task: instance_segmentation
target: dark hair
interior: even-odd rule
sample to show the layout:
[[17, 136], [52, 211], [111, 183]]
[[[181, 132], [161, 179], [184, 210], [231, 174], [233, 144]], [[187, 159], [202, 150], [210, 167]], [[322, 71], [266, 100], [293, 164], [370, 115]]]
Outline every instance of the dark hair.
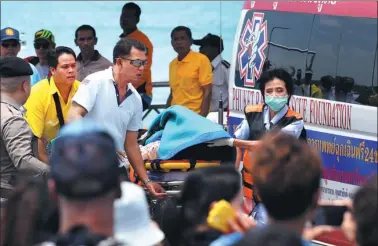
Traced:
[[282, 80], [285, 84], [286, 89], [289, 97], [288, 98], [288, 104], [293, 93], [294, 88], [293, 81], [291, 75], [284, 69], [280, 68], [278, 69], [273, 69], [263, 72], [259, 79], [257, 80], [257, 84], [259, 84], [259, 88], [262, 95], [265, 101], [265, 94], [264, 96], [265, 88], [266, 84], [276, 78]]
[[332, 76], [328, 75], [324, 76], [323, 75], [320, 79], [321, 84], [324, 88], [329, 89], [334, 85], [334, 78]]
[[241, 188], [241, 179], [239, 174], [233, 166], [220, 166], [216, 167], [212, 167], [200, 169], [193, 172], [188, 176], [184, 184], [180, 200], [183, 210], [183, 215], [188, 226], [194, 226], [205, 221], [208, 214], [211, 203], [215, 201], [222, 200], [230, 201], [236, 197]]
[[189, 28], [185, 26], [178, 26], [174, 28], [171, 32], [171, 38], [173, 38], [174, 33], [177, 32], [181, 31], [185, 31], [190, 40], [192, 40], [192, 33], [190, 29], [191, 28]]
[[353, 202], [354, 218], [357, 225], [356, 240], [359, 246], [378, 246], [378, 212], [377, 208], [378, 200], [377, 194], [378, 194], [377, 176], [374, 176], [357, 191], [354, 197]]
[[221, 200], [232, 201], [241, 190], [241, 178], [234, 166], [219, 166], [217, 167], [211, 167], [198, 169], [190, 174], [185, 181], [179, 201], [182, 206], [179, 217], [182, 232], [177, 235], [191, 235], [196, 226], [205, 223], [212, 203]]
[[86, 30], [92, 31], [93, 35], [93, 37], [97, 38], [96, 37], [96, 32], [94, 28], [92, 26], [88, 25], [84, 24], [86, 25], [82, 25], [76, 29], [75, 34], [75, 39], [79, 38], [78, 37], [78, 32], [81, 31], [88, 31]]
[[222, 200], [230, 201], [235, 198], [238, 193], [241, 189], [241, 177], [233, 165], [229, 166], [223, 166], [202, 168], [194, 171], [189, 174], [184, 183], [181, 194], [177, 203], [182, 206], [179, 210], [171, 209], [167, 214], [161, 227], [165, 234], [169, 245], [180, 245], [181, 242], [189, 239], [191, 234], [194, 232], [196, 226], [205, 223], [212, 202]]
[[322, 83], [323, 84], [329, 84], [333, 85], [334, 81], [334, 78], [330, 75], [325, 75], [327, 76], [322, 76], [320, 79], [320, 80]]
[[134, 46], [134, 48], [144, 52], [147, 54], [147, 49], [144, 44], [136, 40], [128, 38], [125, 38], [118, 41], [113, 50], [113, 63], [115, 64], [117, 58], [130, 55], [131, 50]]
[[293, 136], [280, 132], [273, 131], [265, 135], [261, 140], [261, 144], [254, 152], [254, 157], [252, 160], [252, 166], [251, 173], [255, 183], [255, 187], [257, 192], [265, 206], [269, 215], [276, 220], [288, 220], [297, 218], [303, 215], [306, 210], [314, 205], [314, 196], [319, 189], [322, 171], [321, 167], [322, 163], [319, 154], [307, 143], [299, 140]]
[[16, 246], [23, 246], [34, 245], [47, 239], [53, 234], [58, 232], [58, 224], [52, 225], [48, 223], [49, 217], [52, 214], [48, 212], [53, 208], [53, 205], [49, 199], [49, 193], [47, 185], [47, 179], [43, 177], [39, 177], [21, 181], [17, 184], [13, 193], [7, 201], [5, 205], [1, 228], [2, 232], [2, 245]]
[[54, 50], [49, 51], [47, 57], [48, 64], [51, 68], [52, 67], [56, 68], [58, 64], [58, 60], [61, 55], [64, 54], [69, 54], [73, 56], [76, 61], [76, 55], [74, 51], [71, 48], [63, 46], [59, 46]]
[[136, 14], [136, 17], [139, 18], [140, 18], [141, 12], [141, 8], [138, 6], [140, 5], [138, 5], [133, 2], [128, 2], [130, 3], [126, 3], [123, 7], [122, 9], [122, 13], [127, 9], [134, 9]]

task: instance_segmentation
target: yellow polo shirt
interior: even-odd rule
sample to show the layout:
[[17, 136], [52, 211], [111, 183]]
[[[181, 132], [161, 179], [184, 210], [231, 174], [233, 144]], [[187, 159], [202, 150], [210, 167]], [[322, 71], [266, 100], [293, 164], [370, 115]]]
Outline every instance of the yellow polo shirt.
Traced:
[[60, 102], [64, 119], [67, 119], [68, 112], [71, 106], [72, 98], [78, 89], [80, 82], [76, 80], [75, 81], [72, 86], [67, 103], [65, 103], [56, 86], [52, 76], [49, 84], [47, 79], [42, 80], [32, 87], [30, 96], [24, 106], [26, 110], [25, 117], [33, 132], [36, 137], [40, 138], [44, 138], [49, 141], [55, 138], [59, 131], [60, 127], [55, 104], [53, 97], [54, 92], [58, 92]]
[[202, 101], [203, 101], [203, 94], [202, 87], [212, 83], [212, 67], [208, 58], [204, 55], [198, 52], [190, 51], [184, 59], [180, 61], [176, 58], [170, 63], [169, 74], [169, 81], [172, 92], [172, 100], [171, 105], [180, 105], [190, 109], [195, 112], [200, 113]]

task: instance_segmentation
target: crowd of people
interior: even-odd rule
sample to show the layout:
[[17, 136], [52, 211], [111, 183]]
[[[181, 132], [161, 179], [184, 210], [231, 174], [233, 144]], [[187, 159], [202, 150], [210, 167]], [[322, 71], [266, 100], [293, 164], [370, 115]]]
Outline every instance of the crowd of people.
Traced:
[[[97, 38], [95, 28], [84, 24], [75, 31], [75, 43], [80, 49], [79, 56], [69, 47], [56, 45], [53, 33], [44, 29], [35, 33], [34, 47], [37, 55], [23, 59], [17, 57], [20, 47], [19, 31], [9, 27], [1, 30], [1, 57], [0, 62], [1, 96], [1, 227], [1, 246], [56, 245], [91, 245], [180, 246], [209, 245], [213, 246], [244, 245], [310, 245], [310, 241], [321, 234], [342, 230], [350, 241], [362, 246], [377, 245], [377, 181], [375, 177], [358, 190], [353, 200], [327, 202], [333, 206], [348, 206], [341, 228], [311, 225], [321, 201], [320, 181], [322, 174], [322, 162], [319, 155], [306, 141], [306, 133], [302, 116], [290, 109], [287, 104], [294, 93], [293, 77], [284, 69], [266, 70], [257, 81], [265, 103], [260, 105], [250, 105], [245, 108], [245, 117], [232, 138], [219, 138], [205, 144], [212, 148], [228, 146], [236, 149], [235, 165], [223, 165], [190, 171], [184, 183], [178, 203], [172, 200], [160, 184], [150, 179], [141, 152], [138, 140], [142, 126], [142, 114], [149, 106], [152, 96], [151, 71], [153, 47], [147, 36], [137, 28], [142, 11], [136, 3], [126, 3], [121, 11], [120, 24], [123, 31], [113, 50], [112, 63], [103, 57], [95, 48]], [[204, 117], [218, 109], [220, 100], [225, 110], [228, 106], [228, 75], [229, 63], [222, 59], [223, 42], [218, 36], [211, 34], [194, 41], [189, 27], [179, 26], [171, 31], [172, 48], [178, 53], [169, 66], [170, 93], [166, 107], [180, 105]], [[228, 205], [233, 216], [224, 221], [224, 231], [209, 223], [209, 217], [220, 200]], [[156, 221], [150, 216], [149, 203], [150, 198], [165, 201], [166, 206], [159, 207], [162, 218]], [[135, 171], [142, 187], [129, 181], [129, 166]], [[191, 51], [191, 44], [200, 45], [200, 52]], [[240, 163], [244, 163], [241, 174], [239, 170]]]

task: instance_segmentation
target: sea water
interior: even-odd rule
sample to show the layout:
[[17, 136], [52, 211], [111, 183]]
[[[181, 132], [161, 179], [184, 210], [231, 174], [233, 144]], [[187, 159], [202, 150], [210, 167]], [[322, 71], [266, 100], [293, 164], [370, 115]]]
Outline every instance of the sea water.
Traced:
[[[63, 45], [73, 48], [78, 55], [79, 51], [74, 42], [75, 29], [83, 24], [89, 24], [95, 28], [98, 39], [97, 48], [102, 55], [112, 61], [112, 50], [122, 31], [119, 24], [121, 10], [126, 1], [22, 1], [1, 1], [1, 28], [9, 26], [18, 29], [22, 35], [23, 46], [19, 56], [24, 57], [35, 54], [33, 46], [34, 33], [43, 28], [52, 31], [55, 36], [57, 46]], [[191, 28], [194, 39], [200, 39], [208, 33], [222, 35], [224, 42], [224, 50], [222, 54], [225, 59], [231, 62], [233, 43], [243, 1], [134, 1], [143, 9], [138, 27], [149, 37], [154, 47], [152, 70], [152, 81], [168, 81], [169, 62], [176, 56], [170, 42], [170, 34], [172, 29], [180, 24]], [[166, 101], [169, 92], [167, 88], [154, 89], [154, 96], [153, 103], [162, 103]], [[198, 46], [192, 46], [193, 50], [198, 51]]]

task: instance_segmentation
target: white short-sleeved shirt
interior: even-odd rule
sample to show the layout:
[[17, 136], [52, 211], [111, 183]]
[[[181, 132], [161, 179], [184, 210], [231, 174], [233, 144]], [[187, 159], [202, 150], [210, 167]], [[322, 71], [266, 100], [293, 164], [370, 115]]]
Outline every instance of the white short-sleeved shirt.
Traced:
[[119, 106], [118, 103], [115, 84], [112, 72], [112, 67], [108, 68], [108, 69], [91, 74], [84, 79], [80, 85], [78, 90], [72, 100], [85, 108], [88, 112], [85, 117], [93, 120], [105, 127], [113, 137], [116, 144], [116, 148], [120, 151], [124, 151], [124, 145], [127, 131], [138, 131], [142, 125], [142, 101], [140, 96], [133, 86], [129, 82], [126, 98]]
[[219, 102], [221, 97], [221, 92], [222, 94], [223, 107], [226, 108], [228, 107], [228, 86], [229, 72], [229, 68], [230, 64], [227, 61], [223, 60], [222, 56], [219, 54], [218, 56], [214, 58], [211, 62], [213, 69], [212, 92], [212, 96], [210, 112], [214, 112], [218, 111], [219, 106]]

